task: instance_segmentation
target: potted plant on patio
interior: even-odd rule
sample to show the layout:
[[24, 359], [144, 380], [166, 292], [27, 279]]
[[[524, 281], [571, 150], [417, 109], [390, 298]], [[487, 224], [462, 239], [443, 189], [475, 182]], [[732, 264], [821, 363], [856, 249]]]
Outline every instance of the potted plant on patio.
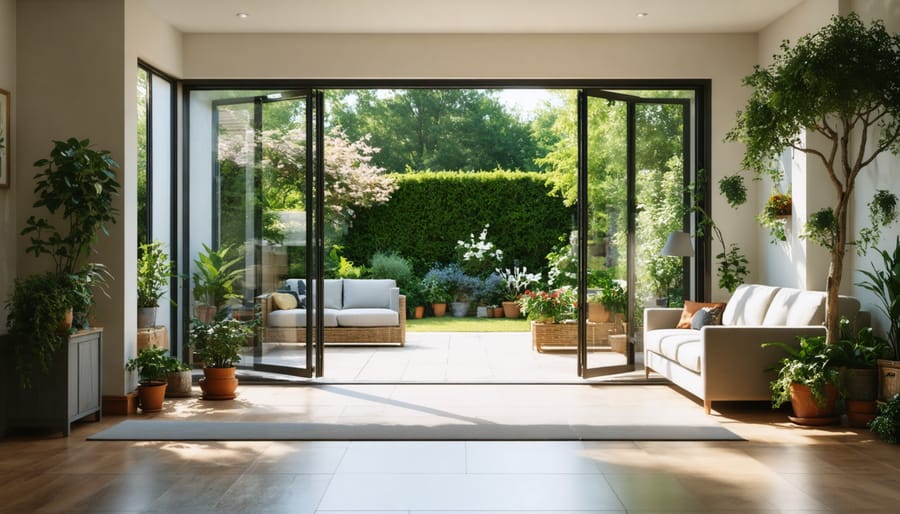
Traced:
[[422, 288], [424, 297], [431, 305], [434, 316], [441, 317], [445, 315], [446, 311], [447, 303], [455, 299], [452, 290], [454, 285], [445, 267], [436, 264], [425, 274], [422, 280]]
[[158, 241], [139, 245], [138, 255], [137, 278], [138, 328], [150, 328], [155, 327], [155, 321], [160, 299], [165, 293], [170, 280], [174, 276], [173, 269], [174, 265], [162, 247], [162, 243]]
[[781, 342], [763, 343], [763, 347], [779, 347], [787, 353], [774, 368], [778, 376], [770, 383], [773, 408], [777, 408], [786, 402], [790, 402], [794, 413], [789, 419], [796, 424], [807, 425], [829, 425], [837, 422], [836, 403], [839, 392], [840, 376], [837, 355], [837, 346], [828, 344], [825, 336], [806, 337], [798, 337], [799, 346], [795, 347]]
[[167, 378], [170, 372], [177, 371], [182, 365], [178, 360], [168, 354], [168, 349], [154, 346], [150, 346], [141, 350], [136, 357], [128, 360], [125, 367], [129, 371], [137, 371], [139, 378], [138, 394], [140, 407], [143, 413], [150, 413], [162, 411], [167, 385]]
[[225, 306], [228, 300], [239, 298], [235, 291], [235, 282], [240, 279], [244, 270], [238, 266], [242, 260], [232, 245], [227, 245], [215, 250], [203, 243], [203, 250], [194, 261], [197, 270], [192, 274], [193, 288], [193, 297], [198, 302], [197, 309], [197, 318], [204, 322], [211, 322]]
[[501, 299], [501, 304], [506, 318], [519, 318], [521, 311], [518, 301], [520, 295], [525, 292], [527, 288], [540, 282], [541, 278], [541, 274], [528, 273], [527, 267], [520, 267], [516, 266], [511, 269], [507, 268], [503, 270], [496, 270], [499, 275], [504, 286], [504, 293]]
[[241, 360], [241, 351], [247, 339], [254, 334], [255, 321], [244, 322], [228, 318], [205, 323], [199, 320], [194, 320], [190, 329], [190, 345], [204, 364], [204, 376], [199, 382], [204, 400], [226, 400], [235, 398], [238, 382], [235, 364]]

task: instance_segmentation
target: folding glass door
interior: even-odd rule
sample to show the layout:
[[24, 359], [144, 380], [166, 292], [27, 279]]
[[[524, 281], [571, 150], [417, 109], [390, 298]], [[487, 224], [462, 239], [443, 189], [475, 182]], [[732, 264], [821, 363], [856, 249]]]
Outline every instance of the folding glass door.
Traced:
[[[293, 327], [274, 332], [258, 330], [257, 336], [244, 347], [240, 368], [306, 377], [322, 374], [321, 308], [314, 308], [322, 300], [312, 287], [304, 287], [321, 279], [321, 203], [315, 200], [322, 177], [321, 154], [322, 96], [314, 91], [265, 91], [199, 90], [189, 92], [190, 142], [187, 213], [189, 229], [185, 244], [189, 249], [191, 274], [196, 273], [203, 263], [198, 256], [212, 251], [236, 270], [235, 291], [219, 309], [221, 314], [246, 321], [264, 315], [266, 295], [286, 287], [287, 279], [298, 279], [291, 282], [305, 308], [295, 311]], [[204, 300], [194, 295], [194, 305]]]
[[578, 95], [579, 139], [578, 257], [579, 262], [578, 313], [578, 374], [584, 378], [633, 371], [635, 367], [635, 337], [639, 330], [644, 306], [653, 304], [661, 291], [668, 296], [682, 294], [688, 268], [682, 258], [662, 257], [661, 250], [669, 232], [686, 230], [688, 219], [686, 205], [685, 187], [689, 181], [690, 143], [690, 98], [679, 97], [692, 93], [675, 91], [619, 92], [603, 90], [583, 90]]

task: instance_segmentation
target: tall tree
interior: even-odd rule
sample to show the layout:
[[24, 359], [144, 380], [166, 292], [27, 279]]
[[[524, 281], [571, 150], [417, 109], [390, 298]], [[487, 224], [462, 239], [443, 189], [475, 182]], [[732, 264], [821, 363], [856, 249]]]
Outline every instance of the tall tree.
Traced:
[[390, 171], [421, 170], [452, 170], [471, 171], [501, 169], [520, 170], [534, 169], [537, 147], [531, 136], [529, 125], [508, 112], [492, 91], [467, 89], [407, 89], [403, 90], [363, 90], [341, 91], [329, 95], [328, 123], [333, 127], [340, 126], [351, 140], [360, 140], [369, 135], [371, 145], [381, 150], [373, 158], [373, 164]]
[[[805, 235], [828, 250], [831, 258], [827, 280], [826, 323], [828, 342], [836, 342], [840, 336], [838, 302], [845, 253], [848, 245], [856, 244], [858, 253], [877, 242], [879, 227], [895, 221], [896, 195], [887, 191], [879, 191], [869, 204], [872, 226], [863, 230], [857, 240], [851, 239], [848, 217], [857, 179], [864, 168], [884, 151], [900, 152], [900, 35], [890, 35], [878, 20], [867, 27], [855, 13], [844, 17], [833, 17], [830, 23], [815, 33], [802, 36], [792, 48], [786, 40], [781, 47], [781, 52], [766, 69], [758, 67], [743, 82], [754, 89], [745, 109], [738, 113], [737, 123], [726, 139], [746, 144], [742, 166], [758, 175], [769, 174], [780, 180], [780, 174], [772, 163], [787, 146], [803, 153], [823, 164], [825, 178], [835, 191], [834, 205], [812, 214], [804, 229]], [[800, 138], [804, 130], [820, 137]]]

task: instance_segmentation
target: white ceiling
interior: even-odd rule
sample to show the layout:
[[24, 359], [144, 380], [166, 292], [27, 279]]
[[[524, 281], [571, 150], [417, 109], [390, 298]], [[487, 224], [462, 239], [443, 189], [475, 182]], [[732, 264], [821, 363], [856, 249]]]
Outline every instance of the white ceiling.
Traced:
[[[756, 32], [805, 0], [144, 0], [152, 10], [179, 30], [186, 33], [545, 33], [717, 33]], [[242, 19], [235, 15], [243, 11], [250, 16]], [[646, 17], [638, 17], [636, 13], [648, 13]]]

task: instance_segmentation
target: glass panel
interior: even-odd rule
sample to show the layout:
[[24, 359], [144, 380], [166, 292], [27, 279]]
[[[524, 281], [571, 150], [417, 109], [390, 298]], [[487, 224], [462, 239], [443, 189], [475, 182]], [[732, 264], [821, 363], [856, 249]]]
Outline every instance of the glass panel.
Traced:
[[[237, 274], [232, 293], [225, 303], [223, 315], [249, 320], [258, 312], [262, 295], [284, 289], [288, 278], [305, 279], [307, 275], [307, 118], [307, 97], [303, 94], [290, 95], [282, 91], [192, 91], [190, 95], [191, 134], [189, 208], [190, 231], [189, 250], [192, 261], [207, 247], [226, 253], [225, 260], [233, 260]], [[312, 362], [303, 327], [308, 323], [306, 308], [292, 313], [295, 323], [279, 331], [266, 331], [265, 337], [253, 337], [244, 349], [240, 366], [258, 370], [308, 376]], [[199, 267], [194, 261], [191, 273]], [[195, 297], [195, 306], [203, 300]]]
[[[153, 240], [162, 242], [165, 250], [171, 259], [177, 258], [173, 254], [172, 218], [174, 201], [172, 197], [173, 163], [173, 150], [172, 146], [174, 125], [172, 110], [174, 100], [171, 82], [157, 74], [151, 74], [150, 112], [153, 120], [149, 125], [153, 132], [149, 135], [151, 156], [148, 181], [149, 185], [150, 212], [153, 216], [148, 221], [150, 225], [150, 234]], [[155, 324], [166, 326], [169, 334], [173, 334], [172, 311], [169, 300], [171, 295], [167, 293], [162, 297]]]
[[137, 178], [138, 192], [137, 219], [138, 245], [149, 242], [148, 170], [148, 140], [149, 104], [149, 72], [142, 68], [138, 68], [137, 73]]
[[627, 106], [625, 102], [589, 97], [587, 101], [587, 203], [586, 207], [587, 227], [587, 247], [588, 320], [586, 326], [586, 367], [592, 368], [626, 366], [629, 361], [623, 325], [627, 303], [625, 292], [628, 286], [628, 205]]

